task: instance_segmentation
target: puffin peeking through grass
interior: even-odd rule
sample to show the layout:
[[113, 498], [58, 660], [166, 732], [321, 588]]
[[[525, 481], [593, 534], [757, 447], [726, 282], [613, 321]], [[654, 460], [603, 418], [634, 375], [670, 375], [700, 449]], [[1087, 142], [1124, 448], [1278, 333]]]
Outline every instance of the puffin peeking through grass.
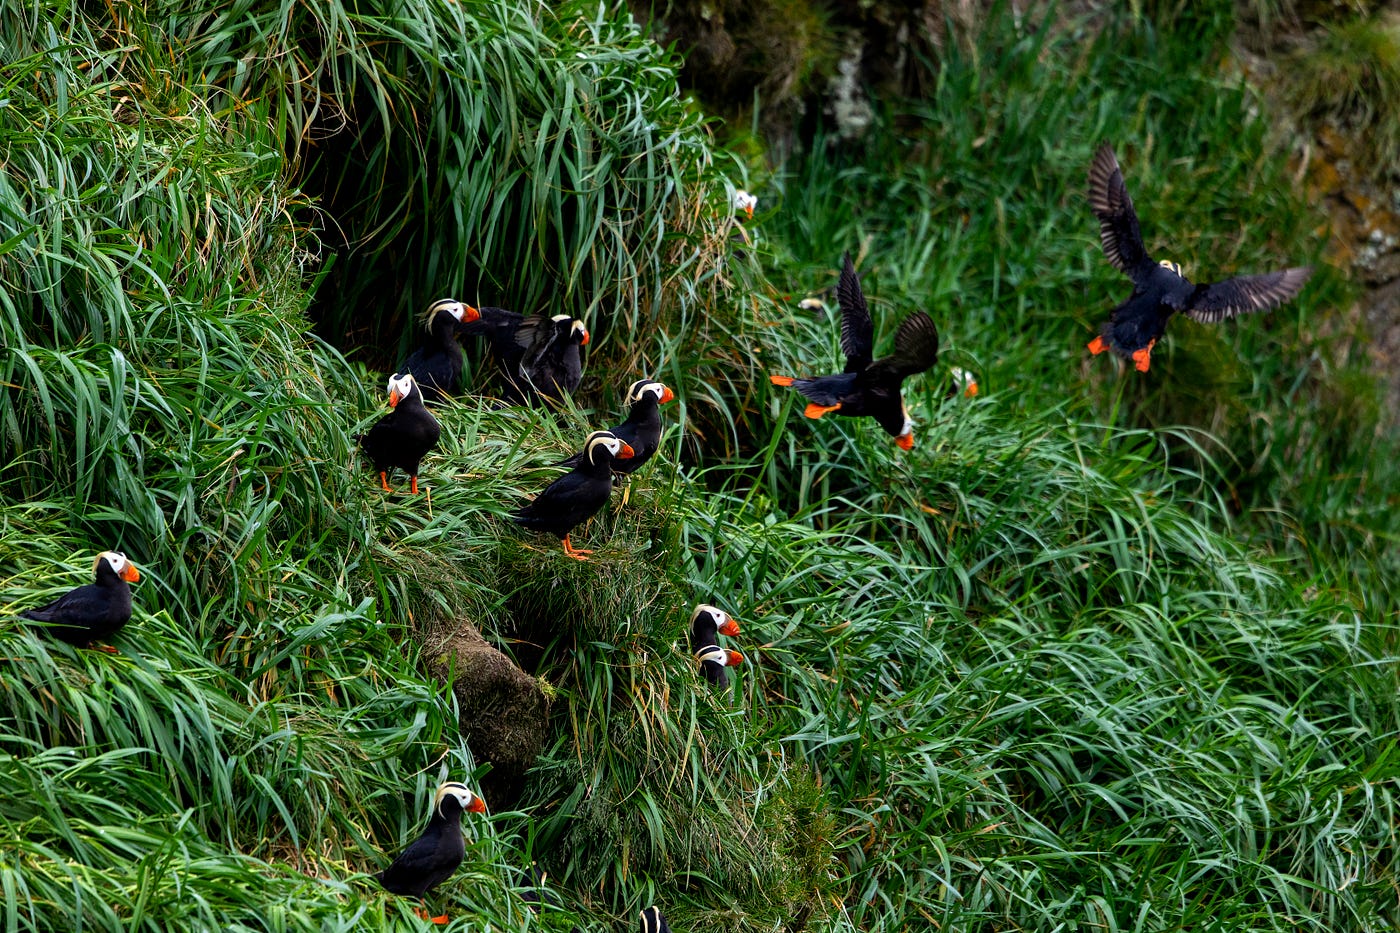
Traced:
[[[662, 425], [659, 406], [673, 400], [675, 395], [670, 388], [655, 380], [643, 379], [631, 384], [623, 402], [630, 406], [627, 419], [621, 424], [610, 429], [610, 433], [630, 446], [634, 453], [632, 457], [614, 462], [613, 469], [615, 479], [625, 483], [628, 477], [651, 458], [657, 452], [662, 432]], [[572, 467], [582, 462], [584, 454], [580, 452], [563, 461], [558, 465]], [[627, 501], [627, 487], [624, 486], [624, 506]]]
[[1309, 267], [1294, 267], [1283, 271], [1236, 277], [1213, 283], [1195, 284], [1184, 277], [1180, 266], [1170, 261], [1154, 262], [1146, 250], [1136, 214], [1111, 144], [1103, 143], [1094, 155], [1089, 174], [1089, 203], [1100, 224], [1101, 244], [1109, 263], [1132, 279], [1134, 286], [1131, 296], [1116, 308], [1088, 348], [1094, 355], [1110, 350], [1132, 363], [1140, 373], [1149, 370], [1152, 348], [1163, 335], [1171, 315], [1180, 311], [1201, 323], [1214, 323], [1240, 314], [1271, 309], [1294, 297], [1312, 273]]
[[635, 456], [632, 447], [609, 431], [595, 431], [587, 437], [579, 463], [568, 473], [552, 482], [529, 504], [511, 513], [511, 520], [534, 531], [552, 533], [561, 538], [565, 554], [583, 561], [591, 551], [573, 548], [568, 537], [572, 529], [597, 513], [608, 501], [612, 487], [612, 476], [616, 464]]
[[441, 431], [440, 423], [424, 406], [421, 392], [412, 374], [395, 374], [388, 380], [389, 405], [392, 410], [376, 422], [367, 433], [355, 437], [380, 474], [382, 490], [392, 492], [387, 482], [387, 472], [396, 466], [411, 476], [411, 494], [418, 494], [417, 476], [422, 458], [437, 445]]
[[[455, 872], [464, 858], [465, 848], [460, 821], [463, 812], [482, 813], [486, 809], [484, 801], [460, 782], [445, 782], [437, 788], [433, 802], [433, 813], [423, 833], [397, 856], [389, 866], [375, 876], [384, 888], [392, 893], [421, 899]], [[430, 918], [426, 909], [418, 908], [418, 915], [437, 925], [449, 922], [446, 914]]]
[[[92, 641], [106, 640], [126, 625], [132, 614], [132, 598], [129, 584], [140, 581], [140, 573], [123, 553], [104, 550], [93, 560], [94, 583], [77, 587], [45, 606], [20, 612], [23, 618], [47, 624], [43, 627], [48, 634], [81, 648], [92, 647]], [[109, 653], [118, 653], [116, 648], [101, 646], [96, 649]]]
[[640, 915], [640, 933], [671, 933], [671, 929], [662, 915], [658, 907], [652, 906], [643, 910]]
[[698, 605], [692, 616], [689, 636], [690, 648], [707, 680], [713, 685], [723, 688], [728, 686], [727, 666], [737, 666], [744, 661], [740, 652], [721, 648], [718, 644], [718, 633], [733, 637], [740, 634], [739, 624], [722, 610], [710, 605]]
[[426, 405], [433, 405], [458, 393], [463, 369], [463, 352], [456, 335], [462, 326], [480, 319], [480, 313], [477, 309], [454, 299], [443, 299], [433, 303], [424, 314], [422, 319], [430, 336], [429, 340], [411, 354], [400, 368], [401, 372], [414, 375]]
[[774, 385], [794, 387], [810, 401], [804, 411], [806, 417], [816, 419], [833, 412], [845, 416], [872, 416], [894, 438], [899, 447], [908, 451], [914, 446], [913, 423], [903, 402], [901, 385], [904, 378], [925, 371], [936, 362], [939, 343], [935, 324], [926, 312], [918, 311], [908, 316], [897, 329], [893, 354], [872, 362], [873, 342], [873, 324], [850, 256], [846, 253], [838, 285], [838, 296], [842, 310], [841, 347], [846, 359], [845, 371], [841, 374], [808, 378], [773, 375], [769, 379]]

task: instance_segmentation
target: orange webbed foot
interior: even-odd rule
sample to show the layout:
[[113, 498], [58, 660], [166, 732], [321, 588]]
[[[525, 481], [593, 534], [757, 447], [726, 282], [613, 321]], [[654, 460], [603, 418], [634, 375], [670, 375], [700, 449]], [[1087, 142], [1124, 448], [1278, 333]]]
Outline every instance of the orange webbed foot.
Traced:
[[1104, 338], [1100, 335], [1087, 345], [1088, 350], [1095, 356], [1109, 349], [1108, 345]]
[[770, 375], [769, 378], [771, 383], [778, 386], [790, 387], [794, 381], [794, 377], [779, 375]]
[[804, 415], [810, 419], [818, 419], [827, 413], [839, 410], [841, 406], [839, 403], [832, 406], [823, 406], [814, 402], [808, 404], [804, 410]]
[[89, 647], [93, 650], [114, 655], [119, 655], [120, 651], [115, 647], [108, 645], [90, 645]]
[[1149, 371], [1151, 359], [1151, 353], [1156, 341], [1154, 340], [1149, 342], [1147, 346], [1132, 353], [1132, 357], [1136, 370], [1140, 372], [1145, 372]]
[[567, 555], [577, 560], [584, 561], [588, 560], [587, 555], [591, 554], [592, 550], [574, 548], [569, 541], [569, 537], [567, 534], [562, 540], [564, 550]]
[[382, 490], [386, 492], [392, 492], [392, 490], [387, 483], [387, 473], [381, 470], [380, 474]]

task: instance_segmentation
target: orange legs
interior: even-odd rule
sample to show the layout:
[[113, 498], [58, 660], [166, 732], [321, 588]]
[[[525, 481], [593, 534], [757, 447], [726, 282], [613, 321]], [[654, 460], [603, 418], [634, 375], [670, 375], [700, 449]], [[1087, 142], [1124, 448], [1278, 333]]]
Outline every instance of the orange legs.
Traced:
[[1088, 344], [1088, 348], [1092, 355], [1097, 355], [1109, 349], [1104, 337], [1100, 335]]
[[387, 483], [387, 475], [386, 471], [381, 471], [380, 474], [382, 490], [386, 492], [393, 492]]
[[1149, 370], [1152, 350], [1157, 340], [1153, 339], [1146, 347], [1133, 352], [1132, 357], [1136, 369], [1140, 372], [1146, 372]]
[[822, 406], [814, 402], [808, 404], [804, 410], [804, 414], [807, 418], [814, 419], [818, 419], [827, 413], [838, 410], [842, 407], [839, 403], [832, 406]]
[[580, 549], [576, 549], [571, 544], [567, 533], [562, 540], [564, 550], [567, 555], [578, 560], [587, 560], [587, 555], [591, 554], [592, 550]]
[[437, 925], [446, 925], [449, 921], [449, 916], [445, 913], [436, 917], [431, 916], [425, 907], [419, 907], [415, 909], [415, 914], [422, 919], [427, 920], [431, 923]]
[[418, 494], [418, 489], [417, 476], [413, 475], [411, 478], [411, 494], [416, 495]]

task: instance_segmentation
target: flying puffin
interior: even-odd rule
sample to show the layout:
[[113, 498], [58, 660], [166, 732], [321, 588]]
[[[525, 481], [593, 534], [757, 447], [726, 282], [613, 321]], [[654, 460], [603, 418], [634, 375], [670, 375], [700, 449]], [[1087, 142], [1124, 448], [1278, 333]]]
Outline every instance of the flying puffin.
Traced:
[[[487, 810], [484, 801], [460, 782], [445, 782], [437, 788], [433, 803], [433, 813], [423, 833], [397, 856], [389, 866], [374, 876], [389, 893], [423, 899], [427, 893], [453, 874], [464, 858], [465, 848], [460, 821], [463, 812], [481, 813]], [[426, 910], [419, 908], [419, 915], [438, 925], [449, 922], [446, 914], [429, 918]]]
[[[615, 463], [613, 467], [615, 478], [625, 481], [627, 477], [652, 457], [658, 449], [662, 431], [659, 406], [674, 399], [674, 394], [670, 388], [655, 380], [643, 379], [631, 384], [623, 402], [630, 405], [627, 419], [621, 424], [610, 429], [610, 433], [628, 444], [634, 451], [634, 457]], [[582, 461], [584, 455], [580, 452], [563, 461], [558, 465], [573, 467]]]
[[1271, 309], [1294, 297], [1312, 273], [1309, 267], [1294, 267], [1283, 271], [1236, 277], [1213, 283], [1195, 284], [1184, 277], [1180, 265], [1169, 261], [1154, 262], [1146, 250], [1135, 211], [1111, 144], [1103, 143], [1095, 153], [1089, 173], [1089, 204], [1099, 221], [1102, 248], [1110, 264], [1133, 280], [1134, 287], [1129, 299], [1116, 307], [1088, 348], [1095, 355], [1108, 350], [1133, 363], [1140, 373], [1149, 370], [1152, 348], [1163, 335], [1172, 313], [1183, 312], [1201, 323], [1214, 323], [1240, 314]]
[[641, 933], [671, 933], [671, 929], [657, 907], [651, 906], [640, 912], [640, 927]]
[[690, 649], [700, 665], [702, 673], [711, 684], [724, 688], [728, 686], [727, 667], [740, 665], [744, 659], [739, 652], [719, 647], [717, 635], [721, 633], [730, 637], [737, 636], [740, 632], [738, 623], [723, 611], [713, 606], [703, 604], [696, 607], [692, 616], [689, 637]]
[[511, 513], [513, 521], [534, 531], [552, 533], [561, 538], [565, 554], [583, 561], [591, 551], [573, 548], [568, 537], [572, 529], [597, 513], [607, 503], [612, 487], [612, 475], [616, 462], [634, 457], [634, 451], [628, 444], [608, 431], [595, 431], [589, 435], [585, 443], [581, 460], [570, 472], [552, 482], [529, 504]]
[[903, 450], [910, 450], [914, 446], [913, 425], [902, 399], [901, 384], [905, 377], [925, 371], [936, 362], [939, 344], [936, 328], [931, 318], [922, 310], [906, 317], [896, 332], [894, 351], [891, 355], [872, 362], [873, 324], [850, 256], [846, 253], [838, 285], [838, 295], [842, 311], [841, 344], [846, 360], [845, 372], [835, 375], [807, 378], [773, 375], [769, 379], [774, 385], [794, 387], [810, 401], [804, 412], [806, 417], [816, 419], [830, 412], [845, 416], [872, 416], [892, 436]]
[[386, 480], [388, 471], [397, 466], [411, 476], [411, 494], [418, 494], [417, 478], [420, 463], [424, 455], [437, 446], [441, 431], [440, 422], [424, 407], [421, 390], [411, 374], [394, 374], [388, 381], [389, 404], [392, 410], [373, 425], [367, 433], [357, 436], [356, 440], [371, 459], [381, 478], [383, 491], [392, 492]]
[[[77, 587], [45, 606], [20, 612], [23, 618], [48, 624], [43, 627], [48, 634], [81, 648], [90, 647], [93, 641], [105, 641], [126, 625], [132, 614], [132, 598], [129, 584], [140, 581], [140, 573], [122, 552], [104, 551], [97, 555], [93, 564], [94, 583]], [[109, 653], [118, 653], [116, 648], [101, 646], [96, 649]]]
[[412, 374], [417, 382], [425, 404], [434, 405], [459, 391], [464, 355], [456, 336], [461, 326], [480, 319], [480, 311], [454, 299], [442, 299], [433, 303], [421, 318], [430, 335], [429, 340], [410, 355], [400, 368], [400, 372]]

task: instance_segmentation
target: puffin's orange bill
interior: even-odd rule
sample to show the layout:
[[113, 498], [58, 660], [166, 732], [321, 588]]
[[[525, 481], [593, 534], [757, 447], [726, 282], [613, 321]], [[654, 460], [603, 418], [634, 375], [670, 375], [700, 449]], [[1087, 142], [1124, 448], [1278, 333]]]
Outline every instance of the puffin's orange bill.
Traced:
[[122, 579], [130, 583], [139, 582], [141, 577], [139, 572], [134, 565], [128, 563], [120, 575]]
[[672, 401], [675, 397], [674, 392], [668, 387], [664, 387], [663, 393], [660, 399], [660, 403], [666, 403]]
[[979, 392], [978, 384], [975, 382], [970, 382], [966, 388], [964, 393], [966, 397], [976, 397]]
[[396, 389], [390, 391], [389, 400], [389, 404], [391, 408], [395, 408], [401, 397]]
[[733, 650], [727, 650], [726, 653], [727, 657], [726, 662], [726, 666], [737, 666], [742, 664], [744, 659], [742, 655], [738, 652]]
[[779, 386], [790, 387], [794, 381], [793, 377], [781, 375], [770, 375], [769, 378], [771, 383]]
[[635, 450], [629, 445], [624, 442], [619, 452], [615, 455], [615, 459], [628, 459], [635, 456]]
[[584, 330], [581, 338], [580, 345], [587, 345], [590, 340], [590, 336], [587, 330]]
[[469, 305], [464, 305], [464, 323], [468, 323], [480, 320], [481, 316], [478, 309]]
[[914, 446], [914, 438], [912, 433], [897, 436], [895, 440], [897, 446], [906, 451], [912, 450]]
[[468, 812], [477, 813], [482, 813], [486, 811], [486, 805], [483, 799], [479, 796], [473, 795], [471, 803], [466, 808]]
[[818, 419], [827, 413], [839, 410], [842, 405], [823, 406], [813, 402], [808, 404], [804, 410], [804, 415], [810, 419]]
[[740, 634], [740, 628], [736, 619], [730, 618], [721, 626], [717, 630], [724, 635], [733, 637]]

